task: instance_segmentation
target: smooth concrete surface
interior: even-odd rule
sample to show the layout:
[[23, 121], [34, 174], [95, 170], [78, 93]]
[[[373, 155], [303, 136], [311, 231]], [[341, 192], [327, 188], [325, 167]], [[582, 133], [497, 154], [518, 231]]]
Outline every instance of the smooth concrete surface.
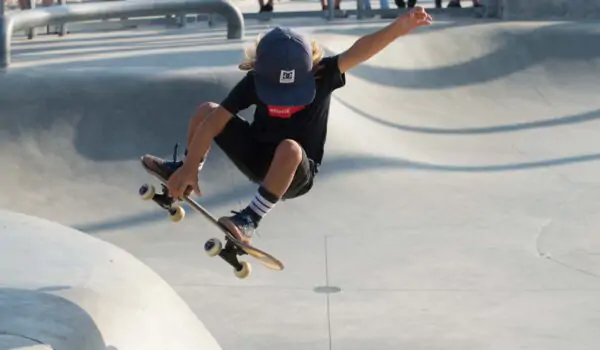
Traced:
[[[171, 349], [220, 350], [220, 347], [198, 318], [164, 280], [128, 253], [112, 245], [73, 229], [42, 219], [18, 213], [1, 210], [0, 215], [0, 306], [0, 349], [108, 350], [147, 349]], [[77, 209], [71, 209], [77, 216]]]
[[[181, 295], [224, 349], [297, 350], [353, 349], [497, 350], [595, 350], [600, 340], [600, 266], [599, 253], [600, 103], [596, 91], [600, 81], [599, 27], [593, 23], [474, 20], [446, 20], [439, 16], [435, 25], [403, 38], [347, 76], [347, 86], [334, 94], [326, 153], [321, 173], [310, 195], [278, 204], [263, 222], [256, 244], [284, 261], [285, 271], [275, 273], [255, 263], [252, 277], [238, 281], [227, 264], [204, 255], [203, 243], [219, 232], [192, 211], [182, 223], [172, 224], [163, 211], [137, 197], [138, 186], [151, 180], [137, 163], [140, 155], [148, 152], [170, 157], [174, 142], [184, 142], [187, 120], [202, 101], [222, 99], [242, 73], [235, 71], [245, 45], [260, 31], [276, 23], [292, 25], [320, 41], [330, 53], [341, 52], [362, 35], [383, 26], [377, 21], [280, 21], [272, 23], [249, 22], [245, 42], [222, 42], [223, 28], [192, 27], [183, 30], [156, 28], [104, 33], [76, 33], [64, 38], [42, 37], [33, 42], [17, 39], [12, 69], [0, 81], [0, 156], [3, 161], [3, 194], [0, 206], [53, 220], [119, 246], [146, 263]], [[201, 175], [202, 203], [217, 216], [245, 206], [257, 189], [238, 173], [218, 148], [214, 148]]]

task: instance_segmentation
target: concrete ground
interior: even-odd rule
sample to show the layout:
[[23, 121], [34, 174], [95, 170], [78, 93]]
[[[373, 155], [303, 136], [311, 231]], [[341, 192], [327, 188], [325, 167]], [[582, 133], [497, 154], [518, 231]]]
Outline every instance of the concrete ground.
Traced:
[[[600, 26], [594, 23], [552, 22], [499, 22], [494, 20], [437, 18], [436, 24], [398, 40], [372, 60], [348, 74], [346, 87], [333, 94], [326, 158], [314, 190], [303, 198], [279, 204], [266, 218], [255, 243], [284, 261], [286, 270], [275, 273], [256, 264], [249, 280], [236, 280], [229, 266], [202, 253], [205, 240], [220, 233], [192, 210], [180, 224], [171, 223], [164, 212], [137, 197], [138, 186], [151, 180], [137, 163], [144, 152], [170, 157], [175, 142], [184, 142], [187, 121], [197, 103], [222, 99], [240, 76], [235, 67], [254, 35], [277, 23], [293, 26], [317, 39], [331, 54], [343, 51], [359, 37], [388, 23], [376, 21], [279, 20], [272, 23], [248, 22], [246, 41], [224, 41], [224, 29], [199, 25], [184, 29], [147, 28], [99, 33], [75, 33], [63, 38], [41, 36], [34, 41], [16, 39], [11, 70], [0, 80], [0, 137], [4, 190], [0, 207], [45, 218], [80, 230], [127, 250], [158, 273], [191, 307], [224, 349], [247, 350], [301, 349], [552, 350], [593, 350], [600, 340], [600, 236], [596, 235], [600, 190], [600, 102], [596, 92], [600, 79]], [[198, 200], [218, 216], [247, 205], [255, 190], [215, 147], [199, 181], [206, 195]]]

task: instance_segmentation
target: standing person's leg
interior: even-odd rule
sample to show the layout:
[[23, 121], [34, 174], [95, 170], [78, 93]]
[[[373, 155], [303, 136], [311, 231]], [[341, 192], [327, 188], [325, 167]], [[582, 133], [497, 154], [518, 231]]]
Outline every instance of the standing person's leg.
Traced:
[[360, 0], [362, 1], [363, 9], [366, 10], [370, 11], [371, 9], [371, 7], [370, 0]]
[[267, 2], [265, 5], [265, 0], [258, 0], [260, 8], [259, 13], [266, 12], [272, 12], [273, 10], [273, 0], [267, 0]]
[[[26, 10], [31, 9], [31, 5], [30, 0], [19, 0], [19, 5], [21, 10]], [[1, 0], [3, 1], [5, 0]]]

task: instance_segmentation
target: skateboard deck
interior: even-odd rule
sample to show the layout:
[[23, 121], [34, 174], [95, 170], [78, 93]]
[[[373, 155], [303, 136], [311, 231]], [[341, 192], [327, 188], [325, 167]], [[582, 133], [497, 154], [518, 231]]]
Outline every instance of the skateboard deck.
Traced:
[[255, 258], [266, 267], [273, 270], [283, 270], [284, 266], [282, 262], [270, 254], [238, 239], [210, 213], [197, 202], [188, 195], [184, 195], [177, 199], [170, 196], [167, 186], [167, 180], [146, 166], [143, 156], [140, 160], [143, 168], [147, 172], [161, 183], [162, 192], [157, 193], [153, 185], [149, 184], [142, 185], [139, 190], [139, 195], [145, 200], [152, 200], [162, 208], [168, 211], [170, 219], [175, 222], [181, 221], [185, 216], [185, 212], [183, 208], [175, 203], [177, 202], [184, 201], [190, 206], [206, 218], [223, 232], [225, 236], [225, 247], [218, 238], [212, 238], [206, 241], [204, 248], [206, 253], [211, 257], [218, 256], [231, 265], [234, 269], [234, 274], [239, 278], [245, 278], [249, 276], [251, 272], [251, 266], [249, 262], [238, 260], [238, 256], [249, 255]]

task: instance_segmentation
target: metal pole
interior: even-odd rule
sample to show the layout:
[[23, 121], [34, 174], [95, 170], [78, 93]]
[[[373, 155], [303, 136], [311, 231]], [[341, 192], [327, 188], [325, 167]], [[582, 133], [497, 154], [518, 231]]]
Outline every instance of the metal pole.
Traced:
[[7, 56], [7, 45], [6, 41], [7, 41], [5, 25], [5, 7], [4, 0], [0, 0], [0, 71], [5, 71], [2, 64], [3, 58]]
[[7, 20], [5, 16], [1, 14], [0, 19], [0, 71], [5, 71], [9, 63], [10, 57], [10, 43], [12, 32], [9, 34], [7, 29], [8, 25], [7, 24]]
[[328, 16], [329, 20], [332, 20], [334, 17], [334, 0], [328, 0]]

